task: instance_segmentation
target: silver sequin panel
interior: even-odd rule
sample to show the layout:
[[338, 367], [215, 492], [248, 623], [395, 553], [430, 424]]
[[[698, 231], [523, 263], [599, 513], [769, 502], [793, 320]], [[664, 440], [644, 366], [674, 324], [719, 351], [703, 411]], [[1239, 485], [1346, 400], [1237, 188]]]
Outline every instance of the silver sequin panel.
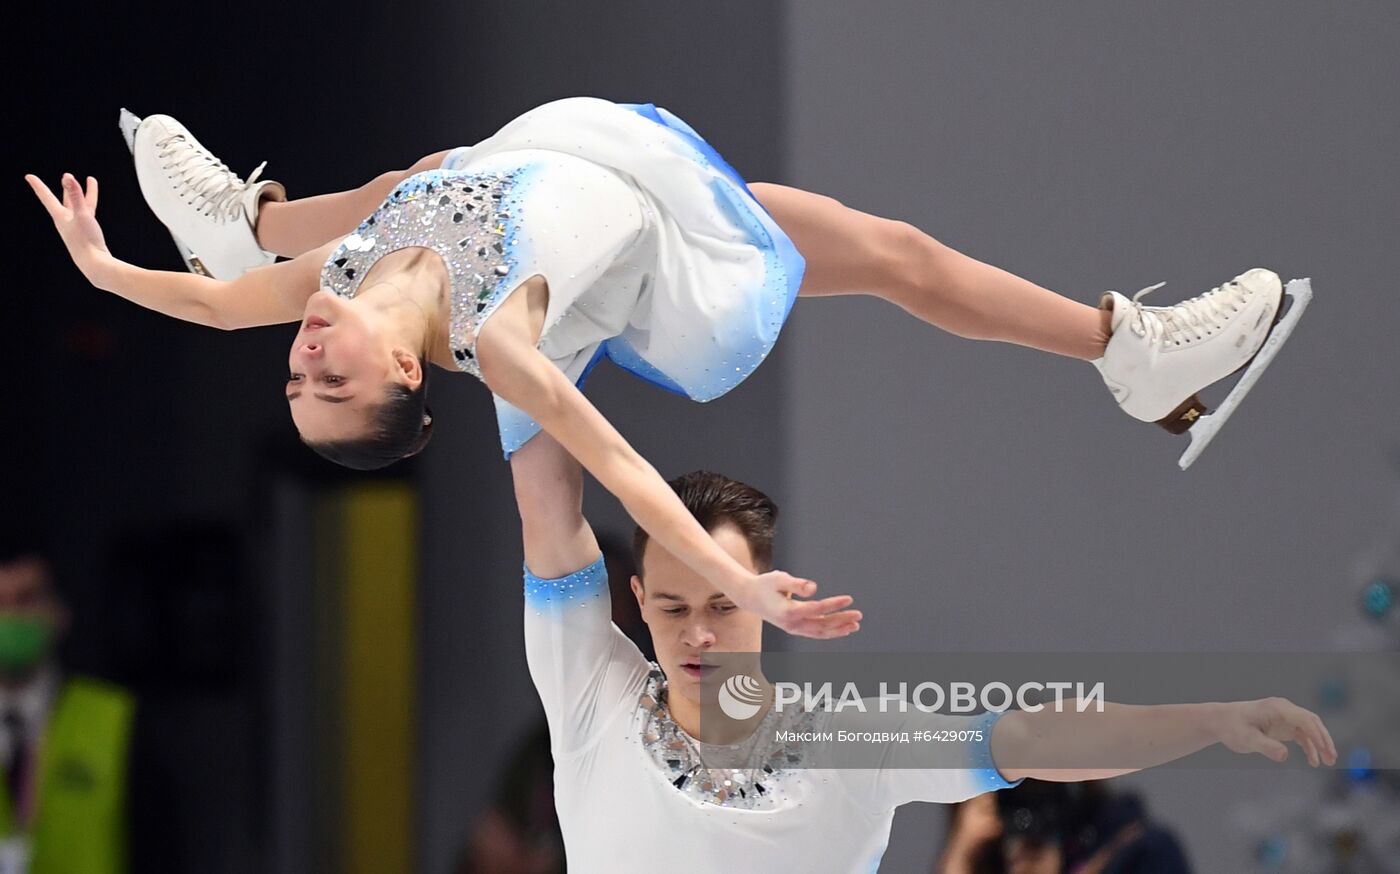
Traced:
[[667, 689], [665, 675], [657, 664], [653, 663], [639, 703], [642, 713], [641, 742], [656, 765], [677, 790], [699, 801], [725, 807], [753, 810], [770, 810], [785, 807], [802, 777], [804, 754], [800, 742], [781, 743], [776, 740], [778, 730], [810, 731], [817, 714], [783, 714], [771, 709], [753, 735], [753, 747], [743, 753], [737, 767], [708, 767], [700, 760], [694, 741], [687, 736], [671, 716], [666, 703]]
[[343, 297], [353, 298], [367, 273], [384, 255], [410, 247], [425, 247], [437, 252], [448, 269], [451, 291], [449, 342], [459, 369], [481, 378], [475, 355], [478, 329], [511, 288], [516, 261], [512, 251], [517, 242], [513, 214], [517, 212], [518, 186], [522, 171], [476, 173], [468, 171], [433, 170], [414, 175], [397, 186], [382, 205], [334, 250], [322, 270], [322, 286]]

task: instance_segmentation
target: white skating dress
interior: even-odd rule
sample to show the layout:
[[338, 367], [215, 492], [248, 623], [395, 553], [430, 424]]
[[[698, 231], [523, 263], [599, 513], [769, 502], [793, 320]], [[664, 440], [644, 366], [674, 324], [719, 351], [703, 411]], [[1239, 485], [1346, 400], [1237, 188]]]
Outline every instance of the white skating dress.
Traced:
[[[689, 126], [662, 108], [579, 97], [557, 101], [531, 110], [479, 144], [452, 150], [440, 169], [411, 176], [332, 254], [323, 271], [323, 286], [352, 297], [368, 271], [384, 254], [414, 245], [435, 249], [445, 261], [452, 285], [451, 344], [459, 367], [479, 376], [473, 351], [480, 328], [509, 293], [536, 274], [546, 278], [550, 299], [538, 348], [579, 386], [603, 356], [649, 382], [701, 402], [719, 397], [744, 380], [768, 354], [795, 299], [805, 263], [791, 241], [750, 193], [741, 177]], [[498, 425], [506, 458], [539, 431], [539, 424], [497, 396]]]

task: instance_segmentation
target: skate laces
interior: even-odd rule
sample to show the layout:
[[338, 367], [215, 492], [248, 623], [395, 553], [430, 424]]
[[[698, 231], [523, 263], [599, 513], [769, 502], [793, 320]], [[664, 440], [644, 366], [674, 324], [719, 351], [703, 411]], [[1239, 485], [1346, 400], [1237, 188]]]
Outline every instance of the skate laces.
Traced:
[[1132, 330], [1139, 336], [1176, 345], [1198, 341], [1220, 329], [1243, 305], [1250, 292], [1236, 280], [1232, 280], [1205, 293], [1167, 307], [1146, 306], [1139, 302], [1142, 297], [1164, 286], [1165, 282], [1143, 288], [1132, 297], [1131, 304], [1134, 310], [1131, 325]]
[[267, 162], [260, 164], [245, 181], [203, 149], [197, 146], [183, 133], [174, 133], [158, 141], [159, 157], [165, 161], [162, 167], [187, 203], [200, 211], [203, 215], [225, 221], [240, 218], [243, 212], [241, 196], [259, 177]]

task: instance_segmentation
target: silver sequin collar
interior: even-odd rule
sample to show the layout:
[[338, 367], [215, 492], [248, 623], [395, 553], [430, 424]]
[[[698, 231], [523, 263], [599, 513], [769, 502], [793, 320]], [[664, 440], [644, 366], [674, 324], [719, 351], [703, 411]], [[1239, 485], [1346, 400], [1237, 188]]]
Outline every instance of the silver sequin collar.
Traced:
[[755, 810], [770, 810], [784, 806], [800, 778], [804, 757], [803, 749], [798, 742], [779, 742], [776, 738], [780, 729], [804, 730], [816, 714], [783, 714], [772, 708], [742, 749], [724, 748], [738, 761], [730, 762], [740, 767], [714, 767], [701, 760], [700, 744], [684, 732], [671, 716], [667, 704], [667, 685], [664, 671], [653, 661], [640, 701], [642, 713], [641, 741], [656, 765], [677, 790], [699, 801], [725, 807]]
[[322, 270], [322, 286], [345, 298], [354, 297], [368, 271], [385, 255], [409, 247], [426, 247], [438, 253], [448, 270], [451, 292], [449, 339], [457, 367], [480, 378], [475, 352], [478, 328], [519, 280], [511, 274], [516, 271], [514, 215], [518, 215], [519, 184], [524, 171], [484, 172], [432, 170], [414, 175], [397, 186], [382, 205], [334, 250]]

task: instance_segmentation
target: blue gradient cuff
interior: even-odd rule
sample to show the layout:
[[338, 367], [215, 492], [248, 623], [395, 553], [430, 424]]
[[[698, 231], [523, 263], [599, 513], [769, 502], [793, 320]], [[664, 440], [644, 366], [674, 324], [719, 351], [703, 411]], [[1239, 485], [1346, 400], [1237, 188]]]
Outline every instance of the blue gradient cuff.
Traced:
[[537, 608], [568, 606], [572, 603], [585, 603], [607, 590], [607, 576], [604, 558], [600, 555], [593, 563], [582, 569], [559, 578], [547, 579], [534, 575], [526, 565], [524, 571], [524, 590], [527, 603]]
[[970, 746], [970, 766], [978, 794], [986, 792], [1015, 787], [1023, 781], [1008, 782], [1001, 774], [994, 762], [991, 749], [991, 740], [992, 730], [997, 721], [1009, 711], [991, 711], [979, 717], [973, 727], [981, 732], [981, 741], [974, 741]]

